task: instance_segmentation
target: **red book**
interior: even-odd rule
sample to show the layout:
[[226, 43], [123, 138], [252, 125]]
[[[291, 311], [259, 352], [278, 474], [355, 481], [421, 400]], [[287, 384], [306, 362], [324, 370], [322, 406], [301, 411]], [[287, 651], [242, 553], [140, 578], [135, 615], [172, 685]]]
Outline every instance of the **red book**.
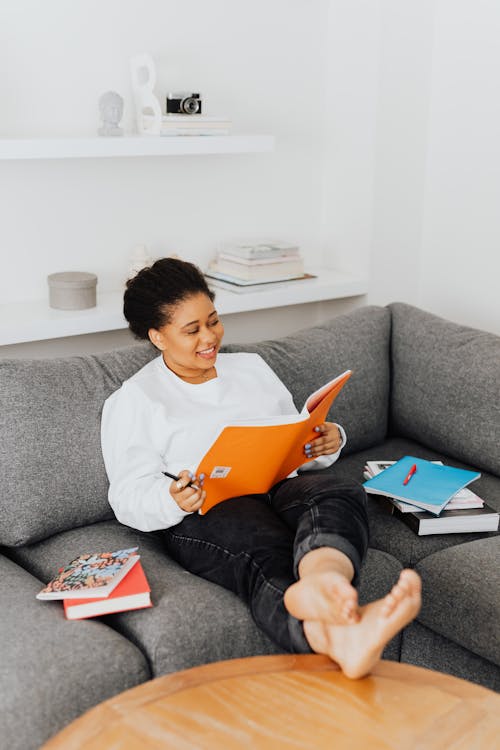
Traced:
[[138, 561], [107, 598], [64, 599], [63, 603], [66, 618], [71, 620], [82, 619], [124, 611], [151, 607], [150, 588], [142, 567]]

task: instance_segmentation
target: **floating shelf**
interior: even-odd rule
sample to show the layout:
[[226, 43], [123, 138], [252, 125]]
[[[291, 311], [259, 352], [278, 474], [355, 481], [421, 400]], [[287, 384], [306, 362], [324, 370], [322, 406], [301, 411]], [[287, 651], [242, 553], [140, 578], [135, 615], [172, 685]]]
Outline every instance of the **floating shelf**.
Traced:
[[[98, 293], [98, 305], [94, 308], [78, 311], [63, 311], [50, 309], [48, 301], [20, 302], [0, 305], [0, 346], [5, 345], [122, 329], [127, 328], [122, 313], [123, 291]], [[368, 290], [368, 280], [333, 270], [313, 269], [316, 278], [298, 281], [284, 282], [282, 287], [240, 294], [220, 289], [216, 290], [216, 303], [219, 314], [224, 315], [344, 298], [366, 294]]]
[[0, 138], [0, 160], [80, 158], [97, 158], [188, 155], [262, 153], [274, 150], [274, 135], [186, 136], [143, 136], [134, 135], [117, 137], [83, 137], [19, 139]]

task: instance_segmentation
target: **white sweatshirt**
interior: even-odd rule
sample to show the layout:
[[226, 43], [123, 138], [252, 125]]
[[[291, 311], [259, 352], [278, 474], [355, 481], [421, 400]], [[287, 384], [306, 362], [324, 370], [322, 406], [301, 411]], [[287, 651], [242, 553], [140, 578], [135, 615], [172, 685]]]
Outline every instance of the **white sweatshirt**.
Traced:
[[[251, 353], [218, 354], [216, 366], [218, 377], [200, 384], [188, 384], [169, 370], [160, 356], [143, 367], [106, 400], [103, 410], [101, 429], [102, 452], [110, 484], [109, 501], [120, 523], [145, 531], [164, 529], [179, 523], [187, 513], [181, 509], [170, 495], [169, 488], [172, 480], [161, 473], [166, 470], [173, 474], [188, 470], [194, 473], [202, 458], [224, 425], [241, 419], [298, 414], [291, 394], [273, 371], [259, 355]], [[301, 470], [325, 467], [333, 463], [341, 453], [320, 457], [306, 464]], [[343, 439], [342, 448], [346, 442], [345, 434], [340, 427]]]

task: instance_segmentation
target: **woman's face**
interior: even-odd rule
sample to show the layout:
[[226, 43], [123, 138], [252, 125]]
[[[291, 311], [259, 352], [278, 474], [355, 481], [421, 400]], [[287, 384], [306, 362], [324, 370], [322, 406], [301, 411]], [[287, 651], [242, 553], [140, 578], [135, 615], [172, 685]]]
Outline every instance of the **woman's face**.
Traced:
[[168, 367], [181, 376], [197, 376], [210, 369], [214, 366], [224, 333], [224, 328], [219, 319], [213, 303], [204, 293], [199, 293], [185, 299], [173, 308], [170, 322], [158, 329], [150, 329], [149, 336], [153, 344], [162, 351], [164, 360]]

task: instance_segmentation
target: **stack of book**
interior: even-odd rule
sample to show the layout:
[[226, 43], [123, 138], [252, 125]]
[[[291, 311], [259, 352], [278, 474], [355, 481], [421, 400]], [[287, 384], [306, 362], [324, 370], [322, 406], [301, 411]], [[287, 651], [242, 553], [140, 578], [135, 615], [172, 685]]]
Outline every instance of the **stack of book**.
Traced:
[[123, 611], [151, 607], [150, 589], [135, 548], [108, 552], [80, 555], [67, 565], [59, 569], [58, 573], [35, 597], [40, 600], [62, 600], [66, 618], [76, 620]]
[[205, 273], [211, 286], [223, 288], [238, 293], [272, 288], [285, 282], [314, 277], [304, 272], [304, 263], [298, 246], [283, 242], [261, 242], [259, 243], [237, 244], [230, 245], [219, 251]]
[[[172, 114], [167, 114], [162, 116], [160, 126], [160, 136], [199, 136], [214, 135], [221, 136], [230, 134], [232, 124], [230, 120], [224, 117], [217, 117], [204, 115]], [[150, 127], [154, 119], [153, 115], [143, 115], [144, 124], [146, 128]]]
[[[367, 493], [382, 496], [388, 510], [419, 535], [497, 531], [499, 524], [500, 514], [486, 504], [484, 500], [465, 486], [446, 497], [448, 493], [439, 489], [440, 475], [433, 474], [432, 483], [437, 490], [436, 497], [431, 497], [423, 477], [428, 464], [441, 467], [460, 483], [468, 484], [480, 475], [449, 467], [444, 467], [441, 461], [428, 462], [410, 457], [406, 457], [400, 461], [367, 461], [363, 474], [366, 481], [364, 485]], [[410, 489], [412, 478], [404, 485], [408, 472], [415, 465], [415, 477], [419, 476], [419, 469], [422, 481], [419, 485], [416, 481]], [[382, 478], [381, 474], [390, 468], [392, 470]], [[379, 477], [376, 484], [372, 481], [375, 477]], [[404, 476], [403, 482], [399, 481]]]

